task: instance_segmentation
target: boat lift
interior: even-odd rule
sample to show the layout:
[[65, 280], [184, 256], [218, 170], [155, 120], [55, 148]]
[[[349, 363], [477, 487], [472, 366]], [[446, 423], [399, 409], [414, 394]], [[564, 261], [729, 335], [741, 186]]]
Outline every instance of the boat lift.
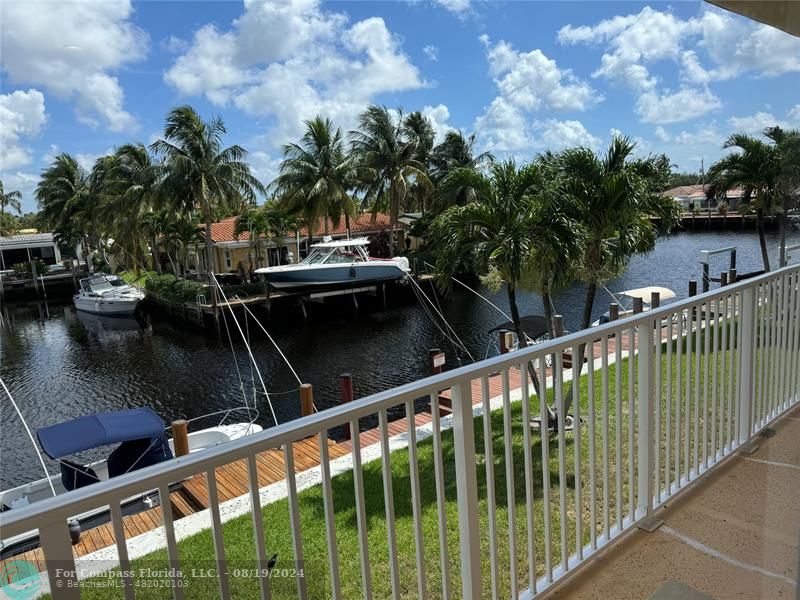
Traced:
[[715, 255], [722, 254], [730, 254], [730, 270], [736, 270], [737, 251], [736, 246], [713, 250], [705, 250], [701, 251], [702, 277], [702, 288], [703, 292], [709, 292], [710, 282], [720, 282], [720, 278], [710, 277], [710, 258]]

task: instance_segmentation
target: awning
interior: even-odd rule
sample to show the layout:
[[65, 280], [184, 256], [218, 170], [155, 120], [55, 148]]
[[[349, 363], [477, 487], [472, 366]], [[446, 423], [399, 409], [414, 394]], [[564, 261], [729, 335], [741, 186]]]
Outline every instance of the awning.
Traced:
[[653, 292], [658, 292], [660, 295], [660, 300], [662, 301], [674, 298], [676, 294], [668, 288], [655, 286], [651, 286], [647, 287], [628, 290], [619, 293], [620, 295], [624, 295], [633, 298], [640, 298], [645, 302], [650, 303]]
[[[550, 332], [546, 320], [544, 316], [536, 315], [529, 315], [520, 318], [520, 323], [523, 330], [530, 339], [535, 340]], [[497, 326], [490, 330], [490, 333], [502, 330], [515, 331], [515, 327], [513, 321], [508, 321]]]
[[38, 429], [37, 436], [44, 451], [51, 459], [59, 459], [85, 450], [115, 443], [140, 439], [147, 439], [162, 434], [165, 428], [165, 423], [153, 410], [145, 407], [113, 412], [98, 413]]

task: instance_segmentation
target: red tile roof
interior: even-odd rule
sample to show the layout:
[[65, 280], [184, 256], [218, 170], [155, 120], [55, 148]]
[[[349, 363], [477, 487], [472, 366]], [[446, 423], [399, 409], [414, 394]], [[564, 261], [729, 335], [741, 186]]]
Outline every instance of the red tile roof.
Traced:
[[[693, 184], [695, 185], [679, 186], [662, 192], [662, 196], [671, 197], [677, 197], [682, 196], [694, 198], [705, 198], [707, 186], [705, 188], [703, 184]], [[739, 198], [743, 196], [744, 190], [740, 188], [733, 188], [727, 191], [726, 197], [731, 198]]]
[[[364, 235], [378, 232], [383, 229], [388, 229], [390, 222], [389, 214], [379, 213], [373, 217], [371, 213], [358, 214], [360, 215], [350, 221], [351, 234], [359, 234]], [[237, 217], [230, 217], [211, 224], [212, 240], [216, 242], [249, 241], [249, 232], [244, 232], [239, 235], [238, 239], [234, 236], [235, 224]], [[336, 228], [329, 220], [327, 236], [346, 236], [346, 225], [343, 217]], [[317, 227], [314, 233], [315, 238], [325, 236], [323, 219], [319, 219]], [[299, 230], [301, 238], [309, 237], [307, 228], [303, 227]], [[397, 228], [402, 229], [405, 225], [398, 223]]]

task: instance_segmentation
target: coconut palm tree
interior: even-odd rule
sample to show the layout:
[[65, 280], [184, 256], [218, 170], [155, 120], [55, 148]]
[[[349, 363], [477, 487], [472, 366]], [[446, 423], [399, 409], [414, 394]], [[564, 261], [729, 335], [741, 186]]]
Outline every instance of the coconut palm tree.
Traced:
[[[269, 225], [266, 212], [263, 207], [249, 207], [247, 210], [237, 217], [234, 226], [234, 237], [238, 240], [239, 236], [248, 231], [249, 236], [248, 240], [250, 248], [250, 254], [254, 258], [250, 261], [253, 269], [261, 266], [261, 259], [262, 249], [265, 249], [266, 238], [269, 232]], [[269, 266], [269, 256], [267, 252], [265, 266]]]
[[670, 173], [669, 160], [664, 156], [631, 158], [636, 144], [626, 137], [615, 136], [603, 157], [586, 148], [574, 148], [565, 150], [558, 154], [547, 154], [542, 157], [543, 168], [558, 174], [559, 187], [558, 192], [567, 200], [585, 234], [584, 248], [576, 269], [577, 276], [586, 283], [586, 296], [581, 323], [583, 329], [589, 327], [598, 286], [622, 272], [633, 255], [648, 252], [654, 248], [658, 235], [669, 232], [677, 225], [679, 217], [677, 207], [673, 201], [659, 195]]
[[390, 216], [390, 227], [393, 239], [392, 248], [396, 242], [396, 230], [400, 209], [405, 203], [412, 184], [420, 186], [422, 190], [433, 189], [426, 171], [426, 166], [417, 160], [417, 152], [420, 140], [416, 133], [409, 138], [402, 111], [395, 117], [387, 108], [371, 105], [360, 115], [359, 124], [360, 130], [350, 132], [351, 145], [358, 167], [359, 190], [364, 193], [364, 203], [372, 206], [375, 213], [384, 204], [388, 205]]
[[299, 227], [299, 222], [295, 216], [286, 212], [278, 203], [267, 203], [264, 207], [268, 226], [267, 230], [269, 235], [278, 249], [277, 255], [277, 259], [279, 266], [281, 263], [281, 249], [283, 241], [289, 234], [297, 231]]
[[[56, 235], [60, 240], [72, 245], [80, 243], [87, 250], [87, 237], [86, 232], [93, 228], [92, 208], [95, 203], [89, 200], [90, 189], [89, 176], [73, 156], [63, 152], [43, 171], [35, 193], [41, 212], [42, 220]], [[89, 251], [86, 252], [87, 268], [89, 263]]]
[[800, 130], [785, 130], [777, 126], [764, 129], [764, 135], [774, 143], [780, 163], [780, 169], [776, 191], [779, 222], [779, 237], [780, 241], [779, 266], [784, 267], [787, 261], [786, 250], [786, 233], [788, 213], [790, 209], [797, 207], [799, 198], [797, 193], [800, 189]]
[[775, 145], [743, 133], [734, 133], [723, 143], [723, 148], [737, 148], [739, 152], [730, 153], [713, 164], [707, 173], [718, 189], [727, 191], [732, 188], [741, 187], [744, 192], [740, 209], [741, 213], [755, 212], [763, 265], [765, 271], [770, 271], [770, 263], [766, 243], [764, 217], [773, 213], [777, 204], [776, 190], [781, 171], [781, 162]]
[[257, 192], [265, 193], [263, 185], [252, 174], [246, 159], [247, 151], [238, 144], [223, 148], [223, 136], [227, 132], [223, 122], [218, 116], [204, 122], [199, 114], [190, 106], [179, 106], [170, 111], [167, 116], [163, 138], [156, 141], [150, 147], [156, 154], [164, 159], [165, 174], [159, 187], [160, 198], [180, 198], [184, 204], [184, 210], [197, 209], [203, 216], [205, 223], [205, 245], [208, 271], [214, 273], [217, 268], [210, 231], [216, 210], [238, 210], [246, 204], [255, 204]]
[[[352, 158], [347, 155], [341, 131], [328, 119], [319, 116], [305, 123], [306, 130], [300, 142], [285, 145], [283, 149], [284, 155], [279, 174], [271, 186], [288, 212], [302, 215], [310, 223], [317, 223], [322, 217], [326, 233], [330, 219], [336, 226], [343, 215], [349, 232], [349, 220], [355, 213], [355, 204], [348, 192], [353, 183], [354, 167]], [[309, 247], [315, 233], [312, 226], [309, 230]]]
[[431, 175], [433, 183], [438, 187], [434, 199], [434, 209], [439, 211], [454, 205], [463, 205], [472, 199], [472, 190], [468, 188], [459, 188], [451, 186], [440, 186], [450, 173], [458, 169], [465, 168], [480, 170], [494, 161], [493, 155], [489, 152], [480, 153], [476, 155], [474, 151], [475, 139], [474, 133], [465, 137], [462, 132], [450, 131], [445, 134], [443, 141], [434, 148], [431, 154]]
[[102, 163], [102, 168], [97, 171], [95, 184], [100, 187], [101, 202], [97, 212], [106, 234], [114, 239], [115, 243], [133, 262], [134, 270], [138, 273], [139, 267], [145, 263], [149, 245], [154, 269], [160, 272], [160, 265], [157, 255], [157, 220], [153, 212], [158, 205], [158, 186], [163, 173], [163, 166], [154, 159], [146, 147], [141, 144], [125, 144], [117, 149], [114, 155]]
[[22, 195], [20, 191], [13, 191], [5, 192], [2, 180], [0, 180], [0, 220], [2, 218], [8, 208], [15, 211], [21, 215], [21, 201]]

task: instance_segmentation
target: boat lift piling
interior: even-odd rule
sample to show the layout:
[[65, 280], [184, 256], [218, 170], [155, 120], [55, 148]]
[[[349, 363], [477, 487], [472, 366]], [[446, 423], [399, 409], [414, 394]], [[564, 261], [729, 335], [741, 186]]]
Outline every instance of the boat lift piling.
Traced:
[[188, 422], [184, 419], [177, 419], [172, 422], [171, 427], [172, 436], [173, 436], [174, 452], [175, 458], [189, 454], [188, 427]]
[[[339, 376], [340, 398], [340, 404], [346, 404], [354, 400], [354, 394], [352, 376], [350, 373], [344, 373]], [[350, 422], [348, 422], [343, 425], [343, 432], [344, 440], [350, 440], [352, 436]]]
[[727, 247], [715, 250], [705, 250], [701, 251], [702, 277], [702, 291], [705, 292], [709, 291], [711, 281], [715, 282], [720, 280], [710, 277], [710, 258], [715, 255], [728, 253], [730, 257], [730, 265], [729, 269], [735, 270], [737, 261], [737, 251], [736, 247]]
[[314, 412], [313, 389], [312, 384], [305, 383], [300, 386], [300, 399], [301, 417], [312, 415]]

